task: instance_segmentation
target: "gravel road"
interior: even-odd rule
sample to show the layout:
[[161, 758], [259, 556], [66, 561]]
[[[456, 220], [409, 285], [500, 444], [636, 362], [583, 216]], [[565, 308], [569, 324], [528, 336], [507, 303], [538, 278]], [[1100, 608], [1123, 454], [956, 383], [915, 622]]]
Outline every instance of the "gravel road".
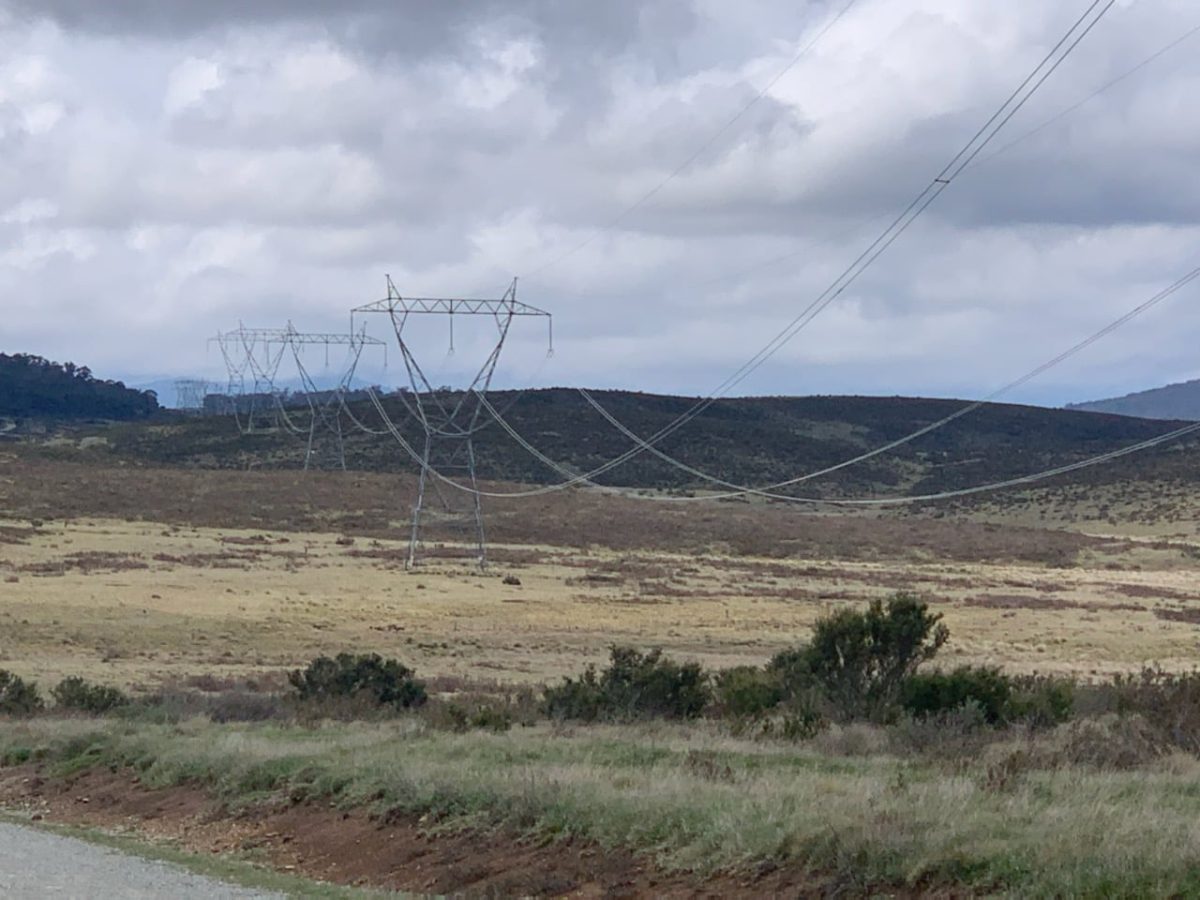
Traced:
[[258, 892], [206, 878], [169, 864], [142, 859], [79, 840], [0, 822], [0, 896], [6, 900], [42, 900], [46, 898], [68, 898], [82, 900], [145, 900], [163, 898], [174, 900], [248, 900], [255, 898], [280, 898], [284, 895]]

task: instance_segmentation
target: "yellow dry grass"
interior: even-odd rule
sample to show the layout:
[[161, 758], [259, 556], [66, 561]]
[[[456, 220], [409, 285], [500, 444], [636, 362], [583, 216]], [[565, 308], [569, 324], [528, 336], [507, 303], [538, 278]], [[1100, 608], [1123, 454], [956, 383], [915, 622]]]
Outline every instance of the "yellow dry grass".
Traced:
[[[112, 684], [151, 688], [197, 675], [240, 676], [294, 668], [320, 653], [369, 650], [399, 657], [426, 676], [442, 675], [515, 682], [545, 682], [601, 659], [612, 642], [656, 647], [715, 666], [760, 662], [806, 636], [815, 618], [838, 606], [909, 588], [930, 600], [952, 630], [943, 664], [989, 663], [1011, 670], [1102, 675], [1155, 662], [1170, 668], [1189, 668], [1200, 649], [1200, 626], [1186, 620], [1200, 605], [1195, 566], [1134, 546], [1115, 569], [1111, 555], [1062, 570], [1029, 564], [863, 562], [635, 553], [543, 547], [496, 547], [497, 563], [484, 575], [452, 560], [405, 573], [398, 542], [313, 533], [227, 530], [111, 520], [80, 520], [42, 525], [16, 542], [0, 542], [0, 666], [48, 684], [73, 673]], [[512, 574], [521, 584], [504, 584], [501, 576]]]

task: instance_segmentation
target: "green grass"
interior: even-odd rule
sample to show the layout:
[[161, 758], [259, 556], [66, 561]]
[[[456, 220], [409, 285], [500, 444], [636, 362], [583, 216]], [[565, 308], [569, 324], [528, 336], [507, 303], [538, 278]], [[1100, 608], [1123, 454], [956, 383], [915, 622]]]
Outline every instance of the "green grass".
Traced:
[[41, 719], [0, 725], [0, 757], [30, 755], [63, 772], [98, 765], [135, 767], [148, 785], [198, 783], [233, 801], [280, 795], [373, 806], [424, 816], [431, 828], [501, 827], [546, 839], [573, 836], [650, 853], [666, 866], [700, 872], [749, 866], [765, 860], [834, 874], [863, 889], [891, 885], [954, 885], [1022, 897], [1109, 897], [1200, 896], [1200, 795], [1194, 788], [1200, 765], [1179, 756], [1137, 771], [1113, 772], [1070, 766], [1022, 771], [1002, 787], [988, 786], [987, 765], [1015, 749], [1001, 744], [955, 769], [875, 751], [855, 756], [839, 755], [829, 740], [802, 745], [736, 740], [705, 726], [585, 727], [561, 734], [543, 726], [500, 735], [433, 732], [414, 720], [317, 728], [223, 725], [195, 721], [169, 727], [126, 722]]

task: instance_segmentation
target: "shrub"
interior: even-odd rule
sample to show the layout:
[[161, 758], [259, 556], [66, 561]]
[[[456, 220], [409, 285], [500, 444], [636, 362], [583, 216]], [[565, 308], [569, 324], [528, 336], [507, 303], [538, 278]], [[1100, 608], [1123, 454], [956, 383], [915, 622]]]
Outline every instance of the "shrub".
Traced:
[[716, 677], [714, 695], [719, 712], [725, 716], [740, 718], [756, 718], [776, 708], [784, 698], [784, 692], [778, 673], [751, 666], [740, 666], [720, 672]]
[[413, 671], [394, 659], [385, 659], [377, 654], [358, 654], [340, 653], [334, 659], [323, 655], [315, 659], [304, 669], [289, 673], [288, 679], [300, 701], [325, 700], [343, 698], [368, 701], [380, 706], [403, 708], [419, 706], [426, 701], [426, 693], [423, 683], [415, 679]]
[[283, 718], [285, 714], [284, 707], [278, 695], [244, 690], [222, 692], [204, 699], [208, 716], [214, 723], [255, 722]]
[[925, 757], [950, 763], [955, 767], [966, 767], [976, 762], [985, 747], [1003, 739], [1009, 732], [986, 727], [989, 723], [984, 710], [976, 701], [970, 699], [951, 709], [919, 715], [904, 716], [888, 733], [891, 748], [899, 751], [917, 753]]
[[502, 702], [474, 701], [453, 701], [439, 702], [435, 700], [426, 707], [424, 718], [432, 728], [462, 733], [472, 729], [478, 729], [501, 733], [509, 731], [514, 723], [514, 709], [509, 705]]
[[699, 715], [712, 699], [708, 676], [698, 663], [678, 663], [662, 656], [658, 649], [643, 653], [629, 647], [612, 646], [609, 667], [599, 674], [590, 665], [578, 679], [566, 678], [561, 686], [546, 688], [543, 708], [550, 716], [590, 721], [600, 718], [622, 719], [637, 718], [693, 718]]
[[578, 678], [565, 677], [561, 685], [546, 688], [543, 697], [543, 710], [547, 716], [558, 719], [575, 719], [585, 721], [595, 721], [608, 711], [606, 699], [594, 666], [589, 665]]
[[960, 709], [968, 705], [974, 705], [988, 724], [994, 725], [1005, 721], [1011, 711], [1012, 681], [996, 668], [982, 667], [961, 667], [949, 672], [915, 673], [904, 682], [901, 692], [900, 705], [912, 715], [921, 718], [938, 715]]
[[779, 732], [781, 737], [791, 741], [808, 740], [815, 737], [827, 728], [829, 723], [823, 714], [813, 706], [802, 704], [794, 704], [779, 722]]
[[77, 676], [71, 676], [60, 681], [51, 691], [57, 707], [96, 714], [102, 714], [129, 703], [127, 696], [115, 687], [92, 684]]
[[884, 602], [875, 599], [865, 611], [842, 609], [816, 622], [811, 642], [806, 646], [783, 652], [771, 660], [770, 669], [780, 674], [787, 692], [795, 694], [815, 684], [820, 687], [836, 712], [844, 719], [884, 717], [894, 709], [904, 684], [922, 663], [932, 658], [948, 638], [948, 630], [940, 622], [941, 615], [930, 613], [927, 604], [910, 595], [899, 593]]
[[0, 714], [14, 716], [26, 716], [41, 710], [44, 704], [38, 693], [36, 683], [26, 682], [18, 676], [6, 670], [0, 669]]
[[1136, 674], [1115, 676], [1110, 683], [1099, 688], [1110, 710], [1122, 715], [1136, 713], [1142, 717], [1174, 746], [1191, 753], [1200, 753], [1200, 672], [1169, 673], [1157, 668], [1146, 668]]
[[1065, 679], [1034, 675], [1013, 678], [1013, 695], [1010, 702], [1010, 719], [1023, 721], [1033, 727], [1051, 727], [1067, 721], [1072, 715], [1074, 704], [1074, 683]]

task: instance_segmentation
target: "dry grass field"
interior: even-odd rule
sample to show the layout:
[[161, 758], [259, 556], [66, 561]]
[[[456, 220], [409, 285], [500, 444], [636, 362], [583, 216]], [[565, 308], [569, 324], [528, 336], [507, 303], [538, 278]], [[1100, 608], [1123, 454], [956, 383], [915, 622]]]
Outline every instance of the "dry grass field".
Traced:
[[[481, 574], [435, 529], [420, 569], [404, 571], [410, 478], [356, 473], [221, 472], [114, 465], [13, 454], [0, 457], [0, 667], [50, 687], [69, 674], [134, 692], [132, 704], [95, 717], [61, 706], [0, 721], [0, 809], [161, 840], [210, 858], [227, 853], [327, 881], [425, 893], [480, 896], [852, 896], [1170, 897], [1198, 895], [1196, 678], [1081, 687], [1149, 664], [1189, 671], [1200, 656], [1200, 557], [1190, 496], [1143, 486], [1056, 486], [979, 505], [845, 516], [761, 503], [664, 502], [580, 491], [488, 505], [492, 565]], [[1071, 674], [1078, 690], [1067, 720], [1028, 718], [991, 728], [964, 706], [942, 718], [831, 722], [789, 735], [788, 715], [749, 723], [707, 712], [701, 719], [587, 723], [529, 707], [538, 692], [514, 689], [552, 683], [625, 643], [716, 668], [758, 663], [809, 638], [818, 618], [903, 589], [924, 597], [950, 628], [937, 665], [986, 664], [1014, 673]], [[433, 698], [418, 711], [307, 709], [282, 695], [287, 671], [339, 651], [374, 651], [413, 666]], [[512, 705], [516, 719], [468, 721], [450, 713], [480, 698]]]
[[682, 506], [579, 493], [492, 506], [493, 564], [485, 574], [449, 557], [408, 573], [403, 568], [406, 480], [386, 476], [102, 468], [6, 457], [0, 463], [0, 666], [48, 683], [72, 674], [144, 690], [249, 677], [270, 681], [320, 653], [367, 649], [402, 658], [426, 676], [514, 683], [546, 682], [602, 658], [613, 642], [656, 647], [715, 666], [760, 662], [806, 636], [813, 620], [832, 609], [904, 589], [917, 592], [943, 614], [953, 636], [942, 661], [998, 664], [1011, 671], [1101, 676], [1154, 662], [1171, 669], [1191, 668], [1200, 650], [1200, 552], [1187, 538], [1094, 537], [1062, 530], [980, 523], [961, 513], [936, 519], [815, 515], [788, 508], [714, 502]]

